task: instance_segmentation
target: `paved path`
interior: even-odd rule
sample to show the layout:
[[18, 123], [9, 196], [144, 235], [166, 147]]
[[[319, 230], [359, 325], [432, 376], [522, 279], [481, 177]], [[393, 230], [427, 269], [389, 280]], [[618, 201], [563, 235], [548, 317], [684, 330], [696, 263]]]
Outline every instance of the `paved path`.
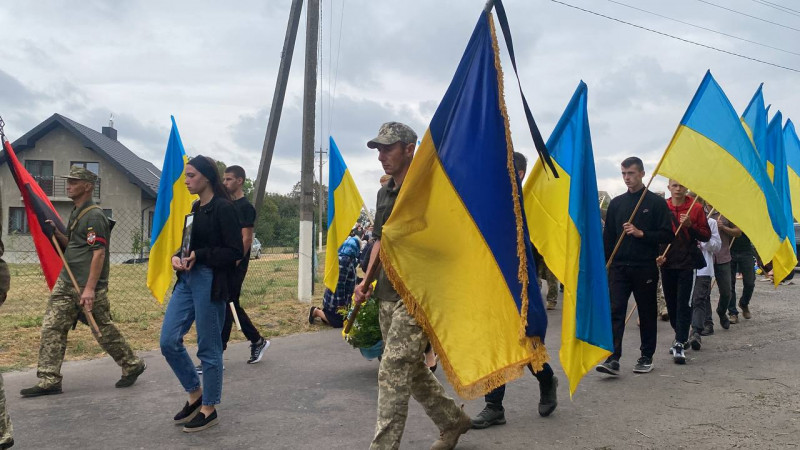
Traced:
[[[557, 361], [554, 366], [561, 381], [559, 407], [552, 417], [540, 418], [536, 412], [538, 385], [530, 374], [508, 386], [506, 402], [508, 424], [466, 434], [459, 449], [590, 448], [793, 448], [800, 442], [800, 336], [800, 286], [787, 286], [776, 291], [759, 282], [752, 306], [754, 318], [704, 339], [703, 350], [690, 353], [687, 366], [675, 366], [666, 352], [671, 339], [669, 323], [659, 322], [659, 344], [653, 373], [638, 376], [630, 371], [638, 354], [638, 331], [634, 320], [627, 326], [621, 379], [610, 380], [592, 372], [583, 380], [573, 401], [569, 400], [566, 381]], [[18, 449], [76, 448], [91, 449], [139, 448], [182, 449], [195, 448], [334, 449], [367, 448], [374, 430], [377, 361], [368, 362], [341, 340], [338, 330], [276, 338], [261, 364], [247, 366], [248, 343], [234, 344], [225, 355], [226, 367], [219, 426], [200, 433], [186, 434], [170, 422], [185, 400], [179, 385], [158, 351], [143, 353], [149, 368], [132, 389], [114, 389], [120, 371], [110, 358], [65, 363], [64, 395], [22, 400], [16, 393], [35, 382], [35, 369], [5, 374], [5, 387]], [[439, 433], [412, 399], [403, 449], [427, 449]], [[556, 361], [560, 323], [560, 309], [550, 313], [551, 325], [548, 340], [551, 355]], [[482, 400], [466, 401], [466, 410], [473, 416], [483, 408]]]

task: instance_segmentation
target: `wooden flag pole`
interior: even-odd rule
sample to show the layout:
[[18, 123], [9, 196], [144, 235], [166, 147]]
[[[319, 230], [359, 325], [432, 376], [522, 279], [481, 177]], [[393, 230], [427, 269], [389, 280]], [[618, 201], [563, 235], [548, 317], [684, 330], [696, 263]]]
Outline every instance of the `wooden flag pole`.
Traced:
[[[654, 179], [656, 174], [654, 173], [651, 177], [644, 189], [636, 205], [627, 222], [627, 223], [631, 223], [634, 217], [642, 203], [645, 196], [649, 187]], [[626, 235], [623, 231], [618, 239], [614, 248], [611, 255], [610, 255], [606, 265], [606, 269], [609, 268], [622, 242]]]
[[238, 316], [237, 311], [236, 313], [235, 307], [233, 302], [229, 302], [229, 306], [235, 323], [238, 330], [241, 331], [242, 329]]
[[102, 337], [102, 335], [96, 322], [90, 310], [83, 305], [80, 305], [80, 296], [82, 292], [73, 273], [70, 268], [66, 260], [60, 245], [57, 240], [54, 233], [51, 238], [55, 248], [61, 259], [72, 283], [78, 295], [78, 302], [82, 309], [86, 318], [89, 323], [93, 333], [97, 338]]
[[[628, 315], [625, 321], [626, 326], [631, 317], [634, 311], [638, 308], [635, 303], [633, 307]], [[697, 201], [699, 196], [696, 195], [693, 201], [688, 210], [689, 214]], [[677, 236], [685, 222], [681, 222], [675, 232], [675, 236]], [[665, 250], [661, 256], [661, 257], [665, 257], [671, 246], [671, 242]], [[710, 217], [710, 212], [709, 215]]]

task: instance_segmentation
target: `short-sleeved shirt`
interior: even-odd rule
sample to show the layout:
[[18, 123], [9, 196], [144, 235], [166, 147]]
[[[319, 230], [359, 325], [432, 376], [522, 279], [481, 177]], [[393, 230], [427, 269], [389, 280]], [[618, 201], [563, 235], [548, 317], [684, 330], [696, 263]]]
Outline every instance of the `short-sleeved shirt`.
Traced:
[[[237, 212], [241, 228], [253, 228], [255, 223], [256, 215], [256, 210], [246, 197], [243, 197], [232, 202]], [[244, 248], [244, 256], [237, 268], [246, 270], [249, 264], [249, 261], [251, 248]]]
[[[382, 234], [382, 228], [384, 224], [389, 218], [391, 214], [401, 186], [397, 186], [393, 178], [378, 191], [377, 198], [375, 220], [373, 228], [373, 237], [380, 241]], [[385, 301], [397, 301], [401, 299], [400, 295], [396, 291], [389, 280], [382, 266], [377, 277], [377, 284], [374, 292], [376, 297]]]
[[[80, 287], [85, 286], [88, 279], [94, 251], [100, 249], [105, 249], [105, 257], [100, 276], [95, 287], [104, 287], [108, 285], [110, 228], [108, 219], [102, 209], [94, 208], [88, 211], [78, 219], [79, 215], [86, 209], [96, 204], [90, 200], [79, 207], [73, 208], [67, 228], [68, 242], [64, 255]], [[71, 282], [65, 267], [60, 274], [60, 278], [70, 284]]]

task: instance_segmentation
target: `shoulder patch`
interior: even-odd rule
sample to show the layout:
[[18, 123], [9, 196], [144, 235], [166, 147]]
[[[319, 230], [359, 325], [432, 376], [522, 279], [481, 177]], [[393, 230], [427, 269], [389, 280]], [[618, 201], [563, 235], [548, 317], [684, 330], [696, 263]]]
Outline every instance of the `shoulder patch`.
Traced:
[[92, 229], [90, 226], [88, 233], [87, 231], [87, 239], [86, 237], [87, 244], [92, 245], [94, 244], [97, 238], [96, 234]]

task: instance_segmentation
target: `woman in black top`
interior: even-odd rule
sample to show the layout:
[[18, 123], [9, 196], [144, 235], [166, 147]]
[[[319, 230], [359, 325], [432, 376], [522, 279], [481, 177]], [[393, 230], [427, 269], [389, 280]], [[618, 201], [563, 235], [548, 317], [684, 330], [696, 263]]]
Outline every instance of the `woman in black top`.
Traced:
[[[175, 423], [185, 424], [183, 431], [188, 432], [200, 431], [217, 424], [216, 404], [220, 403], [223, 371], [221, 331], [224, 323], [225, 311], [234, 278], [235, 262], [243, 257], [241, 230], [236, 212], [221, 181], [214, 161], [207, 157], [197, 156], [189, 161], [185, 168], [185, 183], [190, 193], [198, 195], [199, 199], [192, 206], [190, 227], [184, 228], [184, 233], [189, 233], [188, 256], [181, 251], [172, 258], [172, 266], [179, 276], [166, 311], [161, 333], [160, 344], [162, 353], [189, 396], [185, 406], [174, 418]], [[203, 367], [202, 387], [193, 363], [183, 344], [183, 337], [189, 329], [195, 321], [198, 339], [198, 355]]]

